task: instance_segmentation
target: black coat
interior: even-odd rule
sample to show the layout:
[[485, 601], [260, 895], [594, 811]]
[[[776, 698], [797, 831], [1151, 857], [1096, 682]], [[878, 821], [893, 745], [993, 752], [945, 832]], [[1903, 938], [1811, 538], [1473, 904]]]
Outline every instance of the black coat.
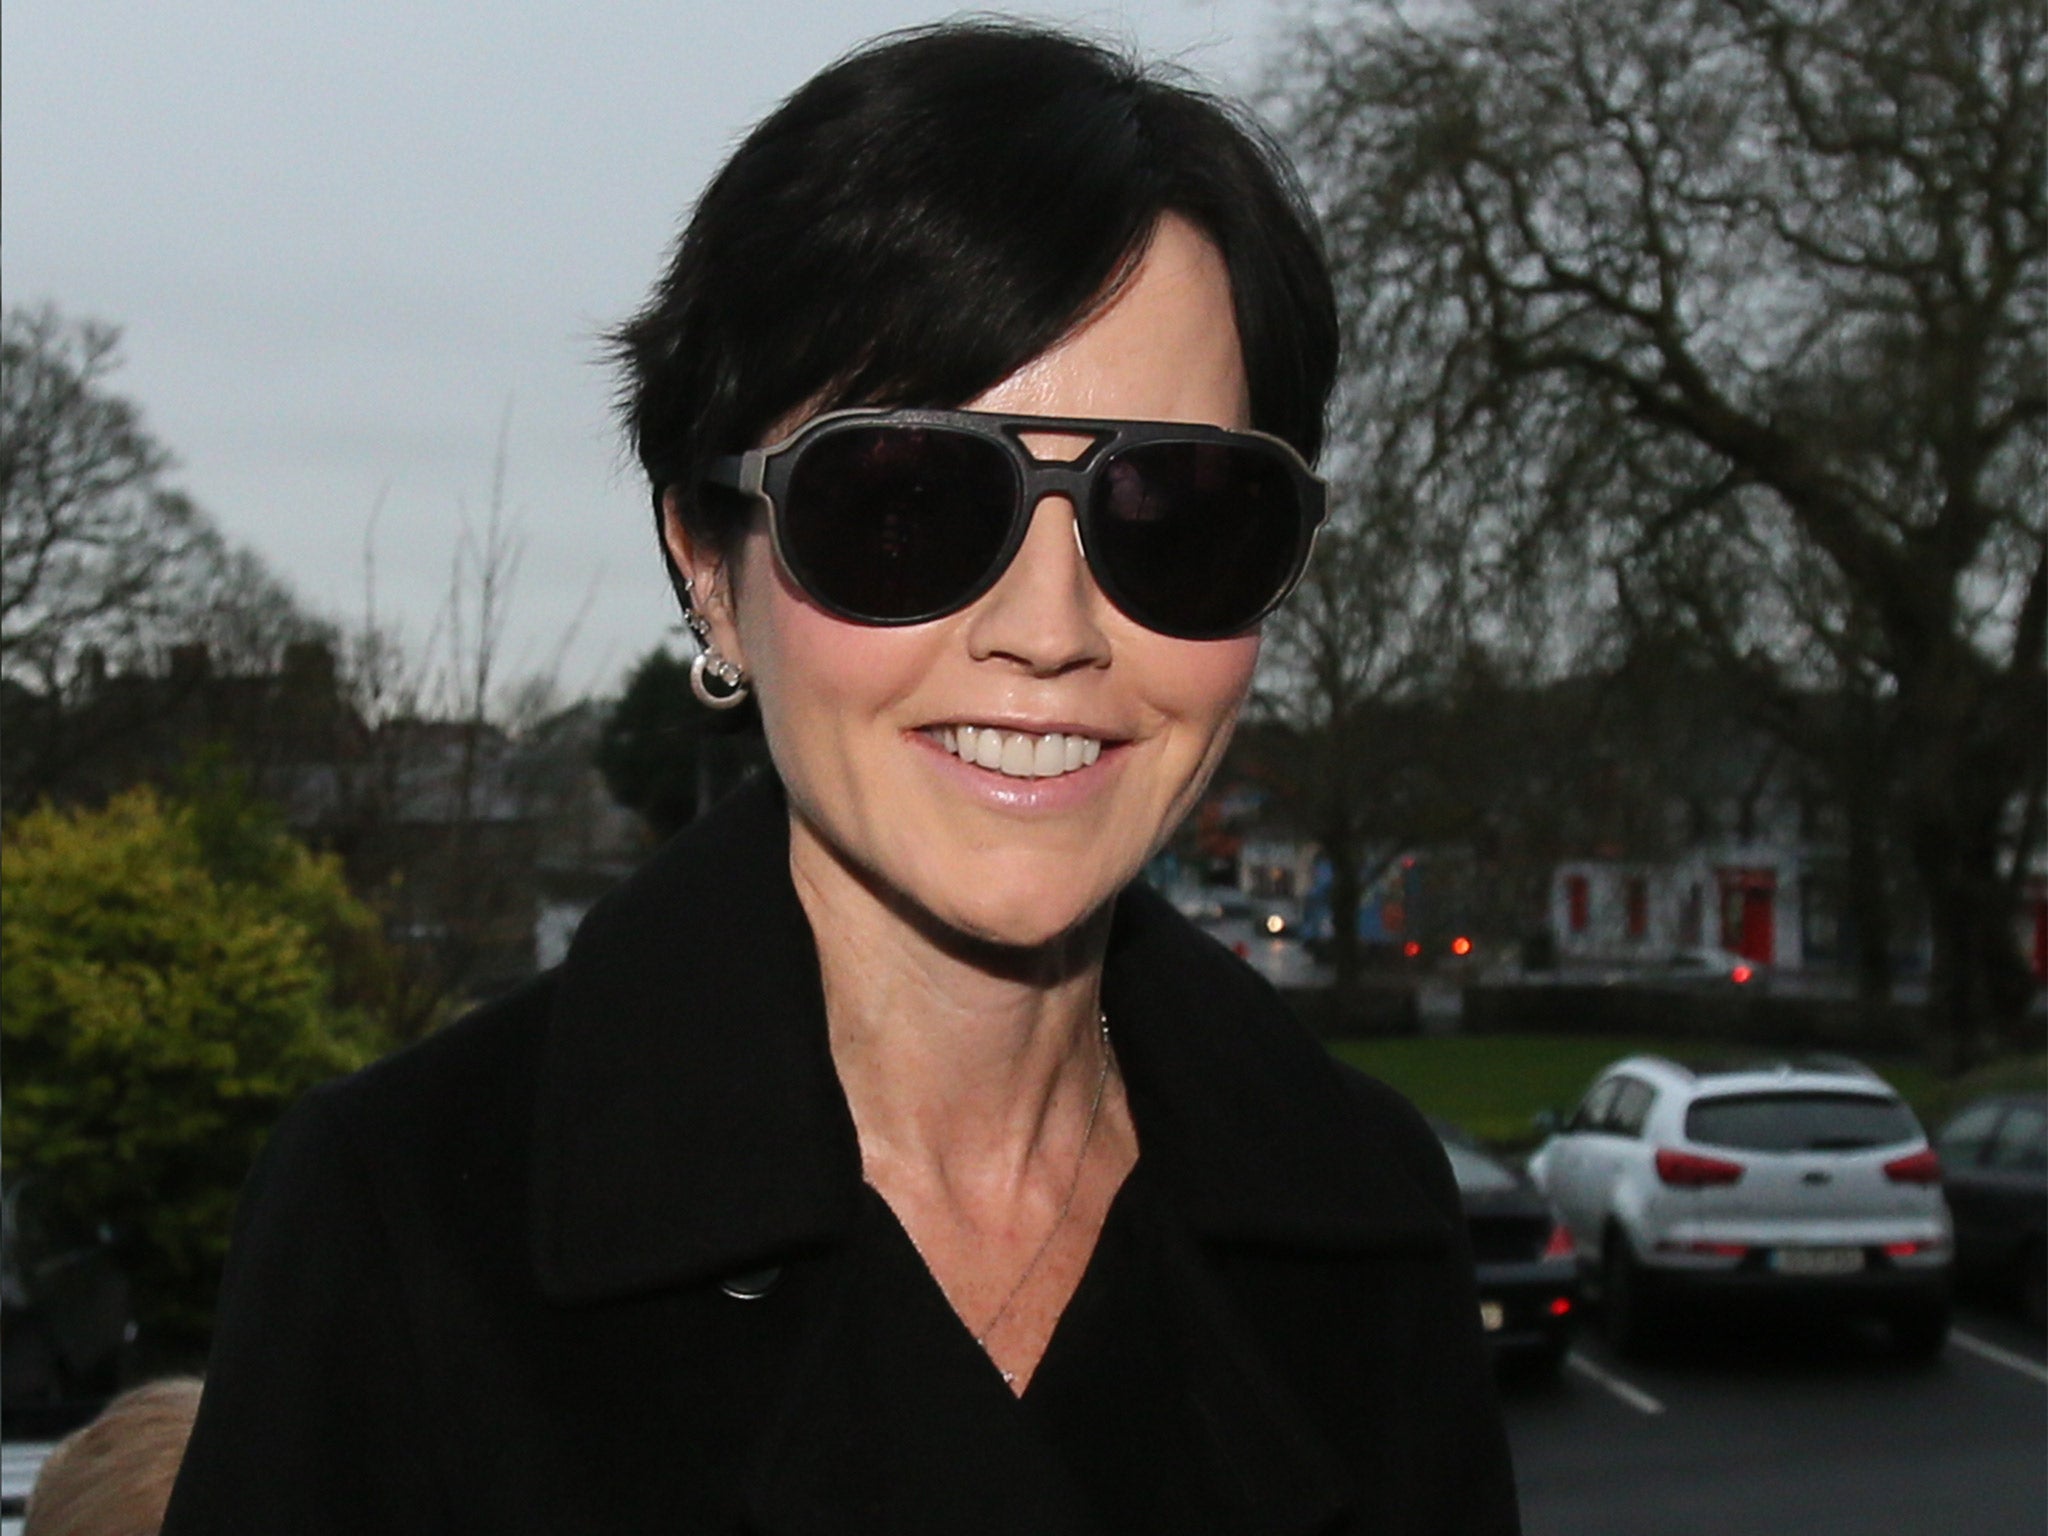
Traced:
[[203, 1405], [165, 1529], [167, 1536], [379, 1536], [390, 1532], [966, 1533], [1189, 1531], [1507, 1534], [1517, 1529], [1513, 1489], [1451, 1176], [1426, 1124], [1389, 1090], [1337, 1067], [1257, 977], [1142, 888], [1119, 899], [1102, 993], [1140, 1142], [1140, 1158], [1025, 1398], [1011, 1397], [861, 1176], [854, 1128], [829, 1055], [815, 946], [788, 876], [786, 805], [773, 785], [757, 785], [684, 834], [590, 914], [562, 967], [416, 1047], [307, 1098], [276, 1132], [243, 1203]]

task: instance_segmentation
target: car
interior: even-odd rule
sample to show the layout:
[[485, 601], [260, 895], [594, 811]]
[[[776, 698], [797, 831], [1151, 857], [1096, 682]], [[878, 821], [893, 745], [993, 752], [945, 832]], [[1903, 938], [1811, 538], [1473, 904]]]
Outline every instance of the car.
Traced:
[[1271, 933], [1258, 924], [1237, 917], [1198, 920], [1196, 925], [1261, 974], [1269, 983], [1280, 988], [1308, 988], [1328, 984], [1328, 970], [1293, 935]]
[[1737, 1067], [1692, 1068], [1661, 1057], [1637, 1055], [1601, 1071], [1577, 1109], [1531, 1158], [1531, 1174], [1575, 1236], [1579, 1263], [1597, 1286], [1606, 1337], [1623, 1354], [1639, 1354], [1681, 1316], [1716, 1302], [1811, 1306], [1874, 1316], [1888, 1324], [1894, 1349], [1905, 1358], [1929, 1358], [1940, 1351], [1949, 1329], [1953, 1234], [1937, 1157], [1909, 1106], [1867, 1066], [1832, 1056]]
[[1630, 979], [1653, 985], [1688, 987], [1760, 987], [1768, 981], [1768, 967], [1741, 954], [1711, 946], [1680, 948], [1659, 960], [1630, 972]]
[[1169, 898], [1181, 913], [1199, 925], [1227, 922], [1241, 922], [1252, 931], [1274, 937], [1286, 936], [1299, 939], [1305, 935], [1300, 904], [1284, 897], [1251, 895], [1232, 887], [1198, 886], [1182, 888]]
[[1484, 1149], [1465, 1130], [1445, 1122], [1432, 1121], [1456, 1178], [1474, 1259], [1482, 1327], [1497, 1358], [1509, 1369], [1544, 1378], [1556, 1377], [1570, 1350], [1580, 1314], [1580, 1282], [1572, 1237], [1526, 1174]]
[[1170, 898], [1182, 914], [1279, 988], [1308, 988], [1328, 984], [1328, 969], [1302, 944], [1299, 910], [1281, 898], [1255, 898], [1228, 886], [1183, 888]]
[[2028, 1321], [2037, 1329], [2048, 1325], [2048, 1139], [2048, 1091], [1989, 1095], [1968, 1103], [1948, 1121], [1936, 1141], [1955, 1232], [1955, 1262], [1958, 1278], [2016, 1299]]

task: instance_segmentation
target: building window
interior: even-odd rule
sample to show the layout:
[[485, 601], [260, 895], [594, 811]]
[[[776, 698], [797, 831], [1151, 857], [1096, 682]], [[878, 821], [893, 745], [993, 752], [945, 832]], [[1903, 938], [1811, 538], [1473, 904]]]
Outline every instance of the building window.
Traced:
[[1585, 933], [1589, 927], [1590, 917], [1590, 903], [1589, 882], [1584, 875], [1569, 875], [1565, 881], [1568, 929], [1575, 934]]

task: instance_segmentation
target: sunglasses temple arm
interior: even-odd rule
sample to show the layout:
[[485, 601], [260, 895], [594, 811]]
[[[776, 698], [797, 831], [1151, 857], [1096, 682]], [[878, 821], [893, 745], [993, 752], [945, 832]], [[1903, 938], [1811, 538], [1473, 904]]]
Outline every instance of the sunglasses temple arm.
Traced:
[[758, 451], [750, 451], [744, 454], [714, 457], [705, 464], [704, 477], [706, 482], [759, 499], [762, 495], [766, 455]]

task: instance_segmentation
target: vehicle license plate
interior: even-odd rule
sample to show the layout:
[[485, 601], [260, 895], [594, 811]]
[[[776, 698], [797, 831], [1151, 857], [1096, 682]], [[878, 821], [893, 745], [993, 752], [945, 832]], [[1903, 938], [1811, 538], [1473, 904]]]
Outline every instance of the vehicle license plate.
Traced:
[[1491, 1300], [1481, 1300], [1480, 1305], [1480, 1315], [1483, 1328], [1487, 1333], [1498, 1331], [1504, 1326], [1504, 1308], [1500, 1302]]
[[1773, 1257], [1773, 1266], [1779, 1273], [1815, 1276], [1839, 1275], [1860, 1272], [1864, 1267], [1865, 1255], [1859, 1247], [1818, 1247], [1814, 1248], [1789, 1248], [1777, 1250]]

